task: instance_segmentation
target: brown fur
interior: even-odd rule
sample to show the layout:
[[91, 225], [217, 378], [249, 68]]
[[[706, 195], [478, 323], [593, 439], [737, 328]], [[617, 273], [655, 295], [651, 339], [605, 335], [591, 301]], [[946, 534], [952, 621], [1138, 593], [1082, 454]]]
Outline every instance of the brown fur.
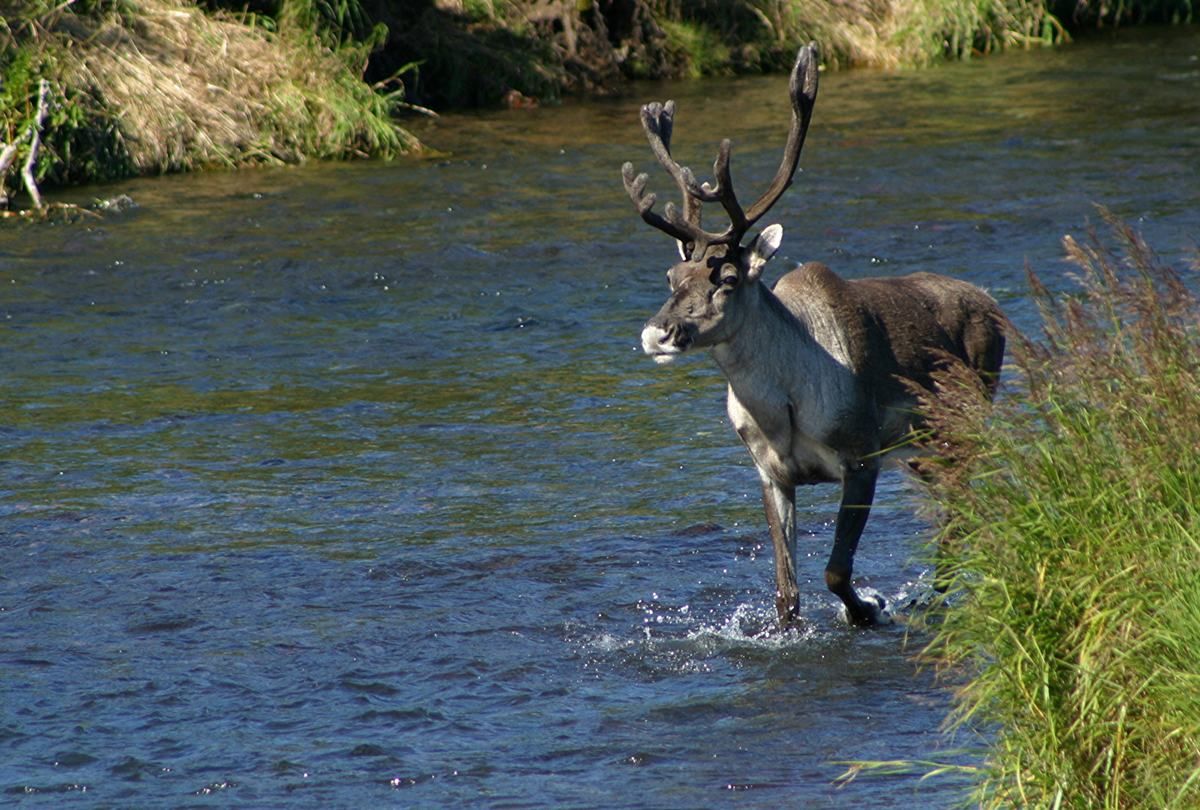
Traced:
[[856, 373], [872, 367], [876, 398], [884, 402], [908, 399], [903, 381], [908, 379], [925, 389], [931, 387], [930, 375], [940, 354], [954, 355], [980, 374], [993, 394], [998, 380], [1004, 351], [1004, 333], [999, 327], [1007, 321], [993, 298], [975, 285], [950, 277], [923, 272], [895, 278], [843, 279], [822, 263], [810, 262], [781, 277], [772, 292], [793, 313], [804, 313], [819, 304], [831, 310], [845, 332], [851, 351], [850, 364]]

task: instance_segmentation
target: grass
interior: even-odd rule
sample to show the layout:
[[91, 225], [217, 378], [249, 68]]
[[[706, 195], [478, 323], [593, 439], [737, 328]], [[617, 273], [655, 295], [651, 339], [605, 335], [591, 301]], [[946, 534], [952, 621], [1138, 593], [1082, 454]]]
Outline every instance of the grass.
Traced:
[[1045, 325], [1037, 339], [1017, 335], [1005, 395], [989, 410], [969, 374], [952, 367], [940, 375], [938, 396], [923, 403], [937, 434], [927, 487], [942, 521], [940, 561], [953, 606], [937, 614], [936, 633], [926, 655], [964, 680], [957, 693], [954, 722], [998, 730], [976, 780], [975, 802], [982, 807], [1179, 808], [1200, 806], [1200, 305], [1178, 271], [1162, 263], [1133, 230], [1104, 213], [1111, 237], [1063, 240], [1068, 259], [1075, 265], [1078, 292], [1064, 299], [1051, 294], [1032, 271], [1029, 276]]
[[[384, 31], [378, 30], [364, 42], [326, 35], [311, 0], [286, 0], [276, 19], [206, 13], [187, 0], [123, 0], [72, 5], [26, 2], [7, 7], [0, 33], [0, 62], [5, 78], [0, 94], [0, 140], [7, 142], [26, 127], [32, 113], [39, 80], [49, 79], [55, 96], [38, 167], [38, 179], [60, 184], [200, 168], [368, 156], [391, 156], [418, 148], [418, 141], [394, 123], [393, 113], [403, 101], [402, 92], [382, 93], [361, 80], [369, 52], [380, 43]], [[16, 180], [10, 176], [0, 181], [11, 188]]]
[[1043, 0], [846, 0], [836, 3], [814, 0], [655, 0], [653, 6], [666, 37], [667, 49], [682, 54], [670, 64], [682, 65], [683, 74], [691, 76], [762, 70], [787, 70], [798, 43], [816, 39], [822, 46], [823, 61], [834, 66], [864, 66], [893, 69], [929, 64], [947, 57], [961, 59], [1006, 48], [1053, 44], [1068, 38], [1065, 30]]
[[509, 89], [548, 101], [567, 93], [612, 93], [624, 79], [694, 78], [729, 74], [788, 71], [799, 45], [813, 39], [821, 43], [823, 64], [833, 67], [861, 66], [894, 69], [927, 65], [947, 58], [964, 59], [1005, 49], [1064, 43], [1070, 30], [1148, 21], [1189, 21], [1199, 0], [1079, 0], [809, 0], [631, 0], [619, 3], [547, 3], [530, 0], [443, 0], [432, 4], [417, 0], [362, 0], [394, 30], [387, 46], [374, 62], [382, 67], [420, 62], [419, 75], [409, 84], [417, 102], [437, 106], [496, 105]]
[[[612, 93], [628, 78], [677, 78], [788, 70], [798, 44], [816, 39], [826, 66], [908, 67], [1003, 49], [1061, 42], [1068, 28], [1148, 21], [1190, 22], [1199, 0], [1080, 0], [645, 0], [616, 3], [550, 3], [534, 0], [276, 0], [248, 5], [235, 0], [0, 0], [0, 154], [13, 143], [28, 151], [41, 80], [49, 80], [53, 98], [36, 169], [38, 182], [67, 184], [204, 167], [400, 154], [420, 148], [415, 138], [397, 125], [393, 115], [413, 101], [440, 106], [497, 105], [504, 99], [555, 101], [564, 93]], [[19, 151], [0, 180], [0, 204], [18, 188]], [[248, 7], [270, 10], [268, 15], [249, 13]]]
[[730, 50], [715, 31], [703, 24], [664, 20], [660, 24], [666, 38], [665, 48], [681, 66], [681, 71], [685, 78], [696, 78], [721, 75], [732, 72]]

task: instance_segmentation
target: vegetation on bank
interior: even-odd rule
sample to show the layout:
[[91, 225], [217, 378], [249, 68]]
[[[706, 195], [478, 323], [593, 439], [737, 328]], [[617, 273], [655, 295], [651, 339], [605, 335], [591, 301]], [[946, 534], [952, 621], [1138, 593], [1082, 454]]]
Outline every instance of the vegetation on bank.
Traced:
[[419, 65], [406, 80], [413, 100], [433, 107], [496, 102], [509, 88], [529, 97], [554, 98], [563, 92], [610, 92], [627, 78], [673, 78], [788, 71], [800, 44], [816, 39], [826, 66], [908, 67], [1004, 49], [1062, 42], [1075, 30], [1132, 23], [1192, 21], [1200, 5], [1196, 0], [892, 0], [363, 0], [367, 18], [386, 22], [391, 33], [383, 54], [375, 60], [386, 72], [407, 65]]
[[[73, 183], [198, 167], [366, 155], [387, 156], [418, 148], [417, 141], [393, 120], [397, 111], [415, 104], [437, 107], [554, 100], [564, 93], [606, 93], [628, 78], [662, 78], [787, 70], [798, 44], [815, 38], [828, 65], [912, 66], [1010, 47], [1061, 41], [1075, 27], [1145, 21], [1189, 21], [1199, 0], [789, 0], [215, 0], [0, 0], [0, 208], [20, 185]], [[43, 106], [42, 81], [48, 82], [48, 103]]]
[[38, 0], [0, 5], [4, 13], [0, 29], [0, 144], [14, 155], [6, 173], [0, 165], [0, 200], [27, 183], [15, 171], [38, 146], [33, 178], [37, 183], [64, 184], [205, 167], [398, 154], [414, 147], [417, 141], [395, 123], [394, 114], [403, 97], [403, 86], [378, 91], [361, 80], [369, 56], [386, 34], [382, 28], [363, 41], [330, 41], [310, 0], [287, 0], [274, 18], [205, 12], [187, 0], [77, 0], [74, 4]]
[[941, 398], [924, 402], [938, 436], [928, 489], [943, 524], [940, 559], [953, 607], [937, 613], [936, 634], [927, 654], [967, 680], [957, 693], [957, 720], [995, 732], [973, 796], [981, 807], [1188, 808], [1200, 806], [1200, 395], [1200, 303], [1174, 270], [1160, 262], [1138, 235], [1106, 214], [1117, 250], [1093, 234], [1086, 242], [1064, 239], [1067, 257], [1077, 267], [1079, 292], [1064, 299], [1051, 295], [1032, 272], [1030, 278], [1044, 318], [1045, 332], [1038, 340], [1016, 336], [1005, 394], [990, 410], [969, 373], [953, 368], [940, 377]]

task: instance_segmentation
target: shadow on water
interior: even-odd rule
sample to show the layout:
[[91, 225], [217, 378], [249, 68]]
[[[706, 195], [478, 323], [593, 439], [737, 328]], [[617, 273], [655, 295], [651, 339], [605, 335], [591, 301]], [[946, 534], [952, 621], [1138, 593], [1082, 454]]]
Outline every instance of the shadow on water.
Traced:
[[[0, 230], [0, 350], [6, 361], [0, 459], [0, 788], [9, 799], [52, 805], [77, 790], [103, 805], [174, 806], [214, 795], [243, 806], [600, 807], [951, 806], [962, 794], [958, 782], [890, 775], [833, 787], [844, 760], [961, 757], [938, 730], [950, 700], [928, 671], [917, 670], [902, 626], [869, 633], [844, 627], [820, 579], [837, 499], [830, 487], [802, 492], [800, 558], [804, 624], [786, 635], [771, 628], [771, 563], [751, 466], [723, 419], [723, 383], [703, 358], [660, 370], [639, 354], [638, 329], [662, 301], [672, 245], [637, 220], [618, 180], [622, 161], [653, 167], [630, 100], [445, 118], [424, 136], [450, 153], [435, 160], [143, 179], [94, 192], [131, 194], [139, 208], [78, 227], [22, 227]], [[788, 228], [775, 275], [790, 261], [820, 258], [850, 276], [942, 271], [988, 285], [1019, 324], [1033, 322], [1022, 279], [1026, 259], [1057, 284], [1060, 235], [1086, 226], [1098, 201], [1137, 224], [1159, 250], [1178, 256], [1200, 232], [1200, 42], [1190, 30], [899, 74], [857, 72], [825, 76], [798, 183], [773, 212]], [[676, 154], [707, 167], [720, 136], [732, 136], [738, 188], [755, 188], [774, 172], [785, 127], [782, 78], [637, 87], [638, 100], [676, 96], [680, 106]], [[915, 560], [929, 532], [903, 479], [883, 479], [856, 573], [899, 606], [921, 597], [926, 572]]]

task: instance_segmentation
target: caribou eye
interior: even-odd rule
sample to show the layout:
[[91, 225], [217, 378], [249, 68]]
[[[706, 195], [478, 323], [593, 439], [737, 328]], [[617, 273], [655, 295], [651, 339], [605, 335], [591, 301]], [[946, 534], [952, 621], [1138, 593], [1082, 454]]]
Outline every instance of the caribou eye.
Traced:
[[734, 268], [729, 265], [725, 265], [713, 272], [710, 281], [714, 286], [718, 286], [726, 288], [733, 288], [739, 283], [739, 277]]

